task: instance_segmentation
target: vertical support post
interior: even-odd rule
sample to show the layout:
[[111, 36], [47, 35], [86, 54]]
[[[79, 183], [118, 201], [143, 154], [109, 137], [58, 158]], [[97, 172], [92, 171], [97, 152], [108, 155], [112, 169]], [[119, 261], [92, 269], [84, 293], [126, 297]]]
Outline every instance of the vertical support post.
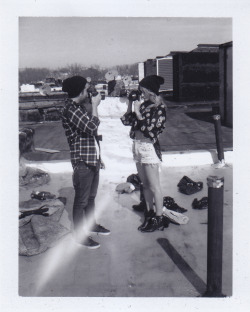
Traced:
[[225, 71], [225, 49], [221, 46], [220, 45], [219, 52], [219, 103], [220, 111], [222, 118], [222, 120], [225, 120], [225, 95], [226, 97], [225, 88], [225, 78], [226, 80]]
[[208, 190], [208, 221], [207, 244], [207, 290], [203, 297], [223, 297], [222, 290], [222, 262], [223, 240], [223, 212], [224, 182], [224, 178], [219, 178], [216, 176], [210, 176], [207, 178]]
[[214, 107], [213, 109], [213, 116], [215, 131], [216, 142], [218, 158], [219, 162], [223, 162], [224, 164], [224, 153], [222, 137], [221, 122], [221, 117], [220, 113], [219, 108], [215, 109]]

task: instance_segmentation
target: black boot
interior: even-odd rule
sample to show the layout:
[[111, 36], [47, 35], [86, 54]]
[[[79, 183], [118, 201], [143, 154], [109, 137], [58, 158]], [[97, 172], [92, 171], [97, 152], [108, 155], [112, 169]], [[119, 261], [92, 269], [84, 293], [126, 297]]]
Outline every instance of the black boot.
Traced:
[[164, 224], [165, 221], [163, 216], [156, 216], [152, 218], [151, 217], [150, 221], [146, 227], [142, 230], [140, 231], [145, 232], [152, 232], [156, 230], [162, 230], [163, 232], [164, 228], [165, 227], [167, 227], [165, 222], [165, 225]]
[[176, 204], [173, 198], [169, 196], [167, 196], [163, 198], [163, 206], [165, 206], [168, 210], [172, 210], [180, 213], [183, 213], [187, 211], [187, 209], [181, 207]]
[[197, 200], [197, 198], [194, 199], [192, 203], [193, 210], [194, 209], [199, 209], [199, 210], [203, 209], [207, 209], [208, 207], [208, 197], [204, 197], [200, 200]]
[[168, 219], [165, 215], [164, 215], [162, 215], [163, 220], [163, 224], [164, 228], [168, 228], [168, 227], [170, 223], [169, 217]]
[[138, 228], [138, 230], [143, 231], [148, 225], [149, 224], [152, 217], [155, 217], [155, 213], [152, 209], [148, 211], [145, 211], [144, 216], [145, 214], [145, 218], [144, 221]]
[[146, 203], [143, 191], [143, 185], [144, 184], [140, 183], [140, 203], [137, 205], [133, 205], [132, 208], [136, 211], [141, 212], [145, 212], [147, 209]]
[[146, 207], [146, 203], [142, 201], [138, 204], [137, 205], [133, 205], [132, 208], [136, 211], [140, 212], [144, 212], [147, 208]]

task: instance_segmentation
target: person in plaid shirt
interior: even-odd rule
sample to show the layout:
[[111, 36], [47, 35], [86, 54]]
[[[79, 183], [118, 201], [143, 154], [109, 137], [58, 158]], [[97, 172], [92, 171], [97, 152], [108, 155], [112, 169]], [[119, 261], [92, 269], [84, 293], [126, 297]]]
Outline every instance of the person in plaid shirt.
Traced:
[[[100, 148], [98, 132], [98, 127], [100, 123], [98, 116], [98, 106], [101, 100], [101, 95], [91, 96], [88, 91], [89, 87], [89, 83], [84, 77], [78, 76], [74, 76], [63, 81], [62, 90], [68, 93], [68, 98], [65, 102], [65, 106], [62, 112], [62, 123], [70, 149], [71, 161], [74, 170], [73, 175], [73, 183], [75, 191], [75, 195], [73, 207], [73, 222], [75, 237], [77, 242], [91, 249], [95, 249], [101, 246], [89, 236], [89, 232], [98, 233], [104, 235], [109, 235], [110, 231], [106, 229], [102, 226], [96, 223], [94, 209], [95, 211], [95, 199], [97, 192], [99, 181], [99, 170], [103, 165], [100, 155]], [[91, 103], [91, 112], [87, 111], [86, 107]]]

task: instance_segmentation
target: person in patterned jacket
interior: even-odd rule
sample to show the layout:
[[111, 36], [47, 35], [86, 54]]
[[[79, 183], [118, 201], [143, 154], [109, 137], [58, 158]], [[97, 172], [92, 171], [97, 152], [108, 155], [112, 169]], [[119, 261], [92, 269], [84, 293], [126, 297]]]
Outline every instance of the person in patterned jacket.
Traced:
[[[74, 76], [63, 81], [62, 90], [68, 93], [68, 98], [65, 103], [65, 106], [62, 112], [62, 123], [70, 149], [71, 161], [73, 168], [73, 183], [75, 191], [75, 195], [73, 207], [73, 223], [75, 238], [77, 242], [91, 249], [95, 249], [101, 246], [99, 243], [93, 240], [89, 233], [92, 232], [104, 235], [110, 234], [110, 231], [106, 229], [102, 226], [96, 223], [95, 216], [95, 199], [97, 192], [99, 181], [99, 170], [102, 165], [100, 154], [100, 148], [98, 132], [98, 127], [100, 123], [98, 116], [98, 106], [101, 100], [101, 95], [99, 94], [92, 98], [88, 91], [89, 87], [89, 83], [84, 77], [78, 76]], [[85, 105], [89, 105], [91, 101], [91, 112], [88, 112]]]
[[[143, 232], [152, 232], [158, 229], [163, 229], [168, 226], [166, 218], [162, 216], [163, 198], [161, 188], [159, 171], [162, 158], [160, 146], [158, 138], [165, 128], [166, 116], [166, 109], [162, 98], [159, 94], [160, 85], [164, 83], [164, 78], [156, 75], [151, 75], [142, 79], [139, 84], [139, 89], [144, 99], [144, 102], [129, 100], [127, 111], [121, 118], [122, 123], [126, 126], [131, 126], [130, 137], [133, 141], [132, 149], [133, 153], [133, 157], [137, 168], [138, 174], [142, 182], [144, 195], [146, 203], [145, 219], [142, 225], [140, 225], [138, 229]], [[131, 110], [134, 102], [134, 111]]]

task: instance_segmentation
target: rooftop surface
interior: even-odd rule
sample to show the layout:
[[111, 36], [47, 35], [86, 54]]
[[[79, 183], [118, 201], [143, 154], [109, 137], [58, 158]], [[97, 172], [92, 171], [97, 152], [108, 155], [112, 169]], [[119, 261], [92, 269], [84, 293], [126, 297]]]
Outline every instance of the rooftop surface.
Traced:
[[[232, 296], [232, 128], [222, 127], [227, 166], [217, 169], [213, 164], [217, 162], [216, 147], [213, 122], [207, 114], [187, 114], [168, 111], [167, 127], [161, 137], [161, 145], [164, 152], [161, 173], [161, 183], [164, 196], [172, 196], [178, 205], [187, 209], [186, 215], [189, 219], [188, 224], [182, 225], [170, 224], [169, 228], [151, 233], [142, 233], [136, 229], [143, 222], [143, 215], [132, 210], [132, 205], [139, 202], [139, 193], [119, 194], [114, 190], [118, 184], [126, 181], [127, 177], [136, 171], [131, 152], [131, 140], [128, 135], [130, 127], [124, 127], [119, 120], [121, 113], [120, 104], [115, 103], [112, 107], [100, 109], [101, 124], [98, 132], [103, 135], [102, 148], [103, 159], [107, 169], [102, 170], [96, 204], [98, 215], [98, 222], [111, 230], [111, 235], [107, 237], [93, 236], [102, 246], [97, 250], [88, 250], [74, 242], [70, 233], [54, 247], [39, 255], [30, 257], [19, 256], [19, 295], [26, 297], [132, 297], [142, 298], [149, 297], [201, 297], [206, 290], [207, 258], [207, 210], [196, 211], [192, 207], [192, 201], [207, 196], [207, 187], [206, 180], [209, 175], [223, 176], [225, 180], [224, 193], [223, 236], [223, 293], [227, 296]], [[68, 145], [60, 122], [52, 122], [44, 124], [23, 124], [19, 127], [30, 126], [35, 129], [34, 144], [36, 148], [46, 148], [60, 151], [56, 153], [36, 151], [25, 155], [27, 165], [42, 168], [51, 175], [51, 182], [34, 190], [44, 190], [68, 198], [60, 223], [70, 229], [71, 225], [74, 194], [72, 183], [72, 168], [70, 163]], [[200, 192], [192, 195], [185, 195], [178, 192], [177, 184], [185, 174], [195, 181], [203, 181], [204, 187]], [[29, 200], [31, 191], [23, 189], [20, 193], [20, 201]]]

